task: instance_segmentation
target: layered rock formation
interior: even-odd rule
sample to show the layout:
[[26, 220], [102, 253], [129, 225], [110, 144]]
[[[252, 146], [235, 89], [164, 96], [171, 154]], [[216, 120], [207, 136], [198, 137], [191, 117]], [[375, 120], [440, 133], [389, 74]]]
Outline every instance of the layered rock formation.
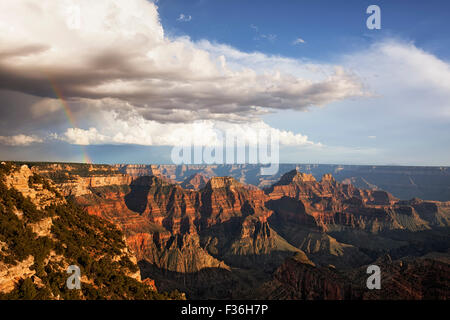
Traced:
[[[268, 225], [267, 220], [273, 212], [264, 206], [267, 197], [263, 191], [246, 187], [232, 178], [212, 177], [203, 189], [197, 192], [183, 189], [179, 186], [170, 184], [154, 176], [136, 178], [128, 188], [92, 188], [91, 194], [78, 197], [76, 201], [85, 206], [89, 213], [100, 216], [120, 225], [128, 236], [128, 242], [139, 258], [148, 262], [162, 269], [175, 272], [190, 273], [206, 268], [220, 268], [229, 269], [226, 261], [238, 263], [243, 255], [250, 257], [267, 256], [267, 263], [273, 258], [271, 251], [289, 252], [288, 253], [300, 251], [286, 243]], [[235, 238], [230, 238], [228, 232], [231, 226], [236, 227], [232, 232]], [[278, 262], [285, 257], [276, 252]]]
[[[417, 257], [428, 255], [442, 257], [449, 245], [448, 228], [450, 224], [450, 203], [415, 199], [403, 201], [382, 190], [360, 189], [350, 184], [339, 183], [329, 174], [324, 174], [319, 181], [312, 175], [292, 170], [283, 175], [278, 181], [263, 190], [242, 183], [234, 178], [212, 176], [222, 168], [210, 166], [204, 178], [193, 171], [206, 168], [187, 166], [115, 166], [109, 171], [104, 168], [87, 170], [48, 170], [45, 175], [54, 179], [55, 186], [66, 196], [72, 196], [89, 214], [104, 218], [118, 226], [125, 233], [127, 243], [137, 257], [143, 278], [154, 278], [159, 289], [180, 289], [195, 298], [236, 298], [261, 296], [273, 298], [330, 299], [353, 298], [380, 298], [367, 293], [361, 285], [347, 286], [346, 281], [362, 278], [360, 269], [388, 253], [399, 261], [408, 256]], [[412, 287], [411, 297], [427, 296], [421, 292], [427, 288]], [[173, 183], [169, 180], [181, 175], [190, 177], [183, 183]], [[240, 166], [228, 166], [227, 171], [234, 172], [241, 170]], [[298, 283], [293, 287], [286, 287], [291, 278]], [[420, 271], [423, 261], [410, 270]], [[35, 166], [31, 170], [39, 173], [40, 166]], [[398, 289], [394, 285], [389, 294]], [[446, 294], [445, 288], [439, 295]]]
[[303, 174], [294, 170], [285, 174], [280, 181], [266, 190], [271, 200], [271, 206], [279, 208], [282, 216], [288, 214], [290, 210], [283, 210], [283, 206], [286, 202], [285, 198], [298, 201], [298, 207], [295, 211], [298, 217], [298, 211], [313, 217], [316, 224], [326, 231], [341, 231], [347, 228], [354, 229], [360, 229], [375, 233], [387, 230], [404, 229], [415, 231], [430, 229], [431, 226], [449, 226], [447, 203], [437, 205], [432, 202], [423, 202], [414, 200], [408, 201], [399, 201], [387, 192], [375, 190], [362, 190], [348, 184], [341, 184], [337, 182], [329, 175], [325, 175], [319, 183], [312, 175]]

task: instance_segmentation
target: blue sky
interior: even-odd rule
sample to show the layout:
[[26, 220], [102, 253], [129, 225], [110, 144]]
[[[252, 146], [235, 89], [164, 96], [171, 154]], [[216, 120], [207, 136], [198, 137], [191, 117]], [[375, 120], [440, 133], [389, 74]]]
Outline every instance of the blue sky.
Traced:
[[[0, 97], [3, 103], [0, 109], [0, 158], [10, 160], [83, 161], [86, 151], [94, 162], [170, 163], [170, 147], [187, 137], [207, 146], [215, 139], [214, 130], [234, 130], [245, 135], [245, 131], [262, 128], [283, 134], [280, 156], [281, 162], [317, 163], [427, 165], [450, 165], [450, 39], [449, 35], [450, 5], [447, 1], [365, 1], [357, 0], [335, 1], [256, 1], [160, 0], [154, 3], [143, 0], [98, 0], [94, 6], [86, 0], [77, 1], [70, 0], [58, 5], [46, 0], [31, 6], [24, 1], [7, 0], [0, 6], [0, 29], [5, 40], [0, 45]], [[381, 30], [368, 30], [366, 7], [376, 3], [381, 9]]]
[[[323, 0], [315, 1], [286, 0], [274, 1], [210, 1], [202, 0], [168, 1], [160, 0], [158, 4], [161, 21], [167, 33], [171, 35], [189, 35], [194, 41], [204, 39], [230, 45], [244, 51], [259, 51], [270, 54], [299, 58], [305, 58], [332, 61], [342, 54], [366, 47], [374, 41], [388, 37], [398, 37], [407, 41], [413, 41], [421, 48], [429, 50], [443, 58], [449, 58], [450, 43], [448, 19], [450, 18], [450, 3], [443, 1], [412, 1], [392, 0], [382, 1], [366, 0], [327, 1]], [[371, 30], [366, 29], [366, 8], [373, 3], [379, 5], [382, 12], [382, 30]], [[177, 21], [180, 13], [193, 18], [188, 23]], [[307, 42], [302, 46], [292, 46], [292, 42], [299, 37]], [[259, 35], [276, 35], [275, 39], [271, 41], [263, 38], [255, 39]]]

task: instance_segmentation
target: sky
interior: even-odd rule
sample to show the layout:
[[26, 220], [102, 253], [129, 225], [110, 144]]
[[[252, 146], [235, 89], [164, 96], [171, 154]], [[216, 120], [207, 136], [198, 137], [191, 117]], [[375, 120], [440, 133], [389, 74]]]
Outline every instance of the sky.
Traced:
[[[450, 166], [450, 4], [446, 1], [282, 0], [275, 1], [161, 0], [157, 1], [137, 0], [59, 0], [5, 0], [0, 2], [0, 160], [95, 162], [100, 163], [170, 163], [172, 146], [193, 142], [203, 146], [217, 145], [220, 132], [230, 131], [251, 141], [250, 132], [264, 131], [280, 136], [280, 162], [392, 165]], [[368, 5], [378, 4], [381, 14], [381, 29], [367, 29]]]

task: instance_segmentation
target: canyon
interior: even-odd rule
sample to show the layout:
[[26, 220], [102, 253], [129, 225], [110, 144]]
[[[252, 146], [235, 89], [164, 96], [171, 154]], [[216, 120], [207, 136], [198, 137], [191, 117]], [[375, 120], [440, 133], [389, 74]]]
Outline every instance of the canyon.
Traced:
[[[248, 171], [239, 173], [240, 179], [219, 173], [239, 172], [242, 168], [203, 167], [119, 165], [115, 166], [71, 164], [27, 163], [23, 169], [49, 180], [62, 197], [73, 200], [91, 216], [99, 217], [117, 226], [125, 236], [127, 246], [136, 258], [142, 279], [147, 279], [163, 291], [178, 290], [195, 299], [231, 299], [254, 298], [281, 299], [393, 299], [397, 296], [406, 299], [449, 298], [449, 252], [450, 202], [414, 199], [402, 200], [379, 188], [360, 188], [348, 182], [338, 182], [331, 173], [325, 173], [319, 178], [312, 174], [293, 169], [286, 172], [272, 183], [258, 187], [242, 177], [249, 177]], [[365, 268], [370, 264], [379, 264], [388, 276], [383, 281], [383, 290], [374, 292], [365, 287]], [[24, 182], [17, 178], [7, 178], [8, 183], [20, 189]]]

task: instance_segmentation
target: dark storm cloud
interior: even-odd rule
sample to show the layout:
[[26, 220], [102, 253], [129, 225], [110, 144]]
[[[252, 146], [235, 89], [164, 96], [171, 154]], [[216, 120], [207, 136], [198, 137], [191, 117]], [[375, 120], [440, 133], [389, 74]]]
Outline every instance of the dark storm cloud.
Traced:
[[[3, 9], [18, 13], [22, 10], [28, 14], [11, 19], [5, 16], [6, 22], [12, 24], [12, 29], [4, 30], [5, 37], [0, 43], [0, 88], [26, 93], [39, 97], [56, 98], [53, 85], [57, 86], [65, 98], [75, 100], [116, 99], [133, 106], [145, 119], [170, 122], [225, 118], [247, 120], [259, 115], [257, 108], [302, 110], [310, 106], [319, 105], [363, 94], [358, 81], [344, 72], [337, 73], [319, 81], [311, 81], [294, 75], [276, 74], [276, 69], [254, 70], [244, 65], [239, 69], [226, 67], [226, 57], [212, 57], [208, 51], [199, 48], [187, 38], [171, 40], [164, 37], [155, 6], [143, 0], [133, 0], [129, 5], [118, 1], [113, 7], [105, 1], [98, 1], [98, 11], [83, 14], [80, 29], [68, 29], [64, 8], [59, 4], [44, 1], [37, 3], [32, 11], [24, 4], [7, 1]], [[82, 1], [73, 3], [83, 11], [88, 4]], [[48, 20], [48, 13], [53, 5], [56, 18]], [[131, 17], [133, 22], [123, 23]]]

